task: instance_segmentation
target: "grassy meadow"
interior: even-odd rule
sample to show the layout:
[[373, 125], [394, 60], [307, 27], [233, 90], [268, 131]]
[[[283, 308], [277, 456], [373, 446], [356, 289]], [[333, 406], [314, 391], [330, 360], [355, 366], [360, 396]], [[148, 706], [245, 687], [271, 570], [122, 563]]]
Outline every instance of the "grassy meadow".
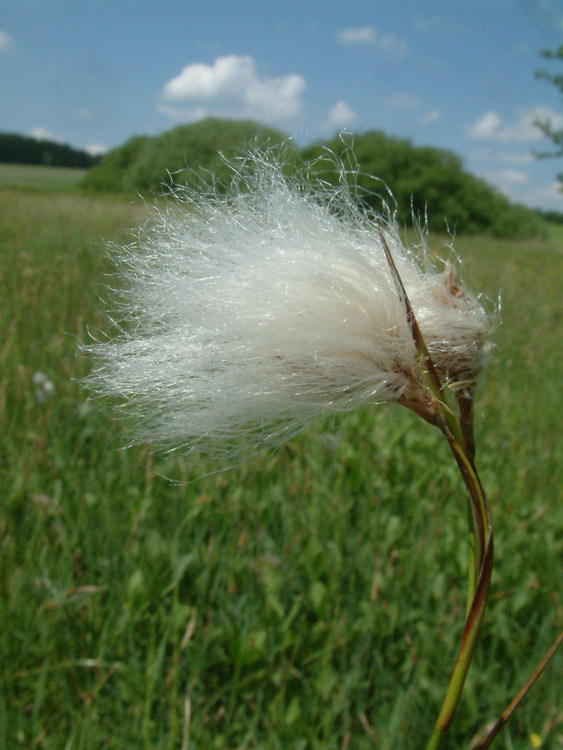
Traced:
[[[87, 196], [73, 190], [0, 189], [0, 750], [130, 750], [422, 750], [430, 734], [445, 691], [462, 630], [466, 577], [466, 502], [461, 480], [444, 440], [425, 423], [397, 407], [367, 409], [312, 428], [273, 454], [262, 453], [226, 472], [209, 474], [215, 467], [202, 457], [155, 456], [149, 445], [123, 450], [125, 436], [110, 404], [88, 400], [78, 382], [91, 365], [77, 353], [78, 345], [106, 325], [98, 298], [105, 281], [104, 241], [116, 240], [143, 215], [144, 207], [124, 199]], [[497, 554], [488, 613], [448, 748], [467, 748], [472, 735], [504, 709], [563, 626], [563, 535], [561, 414], [563, 235], [553, 229], [551, 239], [519, 242], [460, 236], [455, 243], [475, 287], [496, 301], [502, 293], [502, 320], [495, 332], [496, 348], [483, 378], [476, 411], [478, 464], [493, 507]], [[558, 655], [493, 746], [510, 750], [563, 748], [563, 655]], [[447, 239], [435, 237], [432, 244], [439, 250]]]
[[0, 163], [0, 188], [26, 188], [35, 190], [56, 189], [67, 189], [79, 183], [86, 176], [87, 169], [67, 167], [54, 167], [35, 165]]

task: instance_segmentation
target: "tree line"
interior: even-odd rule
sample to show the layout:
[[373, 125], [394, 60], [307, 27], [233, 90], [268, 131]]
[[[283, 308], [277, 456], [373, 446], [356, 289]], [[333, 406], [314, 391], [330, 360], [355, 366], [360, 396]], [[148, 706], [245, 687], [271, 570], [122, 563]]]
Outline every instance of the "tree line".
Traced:
[[46, 139], [39, 139], [14, 133], [0, 133], [0, 163], [12, 163], [67, 167], [89, 168], [100, 161], [100, 157], [95, 157], [82, 150], [76, 149], [66, 144], [62, 144]]
[[425, 224], [432, 230], [471, 233], [487, 232], [498, 237], [531, 237], [541, 235], [543, 224], [538, 213], [523, 206], [512, 204], [505, 196], [481, 179], [465, 171], [461, 157], [441, 148], [414, 146], [409, 140], [396, 138], [375, 130], [356, 135], [338, 136], [326, 142], [301, 149], [282, 132], [251, 121], [234, 121], [209, 118], [190, 125], [182, 125], [156, 136], [136, 136], [106, 154], [100, 163], [88, 172], [83, 183], [85, 188], [98, 191], [130, 192], [145, 195], [160, 194], [173, 184], [194, 185], [201, 179], [201, 169], [211, 172], [218, 185], [229, 180], [229, 170], [221, 156], [232, 157], [239, 155], [249, 146], [284, 144], [287, 170], [298, 169], [306, 165], [314, 178], [334, 183], [343, 178], [332, 155], [336, 156], [349, 167], [346, 178], [356, 184], [358, 199], [379, 211], [383, 202], [392, 203], [400, 225]]

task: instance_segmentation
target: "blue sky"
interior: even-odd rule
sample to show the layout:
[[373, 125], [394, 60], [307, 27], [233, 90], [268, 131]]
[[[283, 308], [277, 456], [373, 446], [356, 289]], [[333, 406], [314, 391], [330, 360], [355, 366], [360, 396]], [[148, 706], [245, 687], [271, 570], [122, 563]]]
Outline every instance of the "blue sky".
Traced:
[[303, 144], [329, 137], [340, 129], [359, 132], [374, 128], [423, 144], [447, 148], [462, 156], [467, 169], [484, 177], [515, 200], [538, 207], [563, 211], [563, 195], [555, 190], [555, 174], [562, 169], [561, 161], [535, 159], [531, 154], [550, 145], [533, 125], [534, 116], [546, 116], [563, 128], [563, 101], [554, 86], [534, 78], [536, 68], [550, 66], [538, 55], [540, 48], [554, 48], [563, 42], [563, 0], [257, 0], [2, 0], [0, 15], [0, 130], [49, 137], [94, 151], [115, 147], [135, 133], [154, 134], [207, 115], [253, 118], [277, 126]]

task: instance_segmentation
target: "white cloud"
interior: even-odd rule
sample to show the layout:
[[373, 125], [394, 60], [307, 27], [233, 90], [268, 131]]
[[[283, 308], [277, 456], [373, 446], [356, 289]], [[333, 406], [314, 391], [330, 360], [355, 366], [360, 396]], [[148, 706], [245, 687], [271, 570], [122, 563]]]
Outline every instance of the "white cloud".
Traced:
[[529, 44], [525, 43], [517, 43], [513, 46], [511, 54], [515, 56], [530, 55], [532, 51]]
[[107, 146], [101, 144], [88, 144], [84, 150], [92, 156], [99, 156], [104, 154], [108, 151]]
[[[401, 92], [397, 92], [383, 99], [383, 103], [390, 107], [412, 111], [421, 110], [423, 103], [417, 96], [407, 93]], [[425, 125], [436, 121], [440, 118], [441, 114], [439, 109], [433, 108], [420, 118], [418, 122], [419, 125]]]
[[157, 110], [160, 114], [164, 114], [172, 120], [184, 120], [195, 121], [200, 120], [217, 113], [212, 108], [198, 107], [184, 107], [184, 108], [163, 103], [157, 106]]
[[419, 124], [424, 125], [430, 124], [436, 121], [441, 118], [441, 113], [439, 109], [433, 108], [425, 115], [421, 119]]
[[47, 129], [41, 126], [37, 126], [31, 130], [29, 134], [32, 137], [38, 140], [47, 140], [57, 142], [62, 142], [61, 137], [56, 135], [52, 133]]
[[421, 106], [421, 102], [419, 98], [411, 94], [399, 92], [383, 99], [383, 103], [388, 106], [401, 108], [416, 109]]
[[365, 27], [354, 28], [350, 28], [337, 32], [336, 38], [341, 44], [350, 45], [368, 43], [374, 43], [378, 35], [377, 29], [373, 26], [363, 26]]
[[503, 121], [496, 111], [489, 111], [473, 123], [466, 125], [464, 129], [466, 134], [471, 138], [476, 139], [487, 139], [494, 138], [496, 133], [498, 133]]
[[529, 182], [529, 178], [526, 173], [518, 170], [510, 169], [500, 170], [488, 169], [476, 170], [476, 174], [483, 178], [486, 182], [495, 187], [513, 201], [519, 202], [523, 202], [521, 188]]
[[544, 136], [534, 123], [536, 119], [543, 120], [548, 119], [556, 129], [563, 128], [563, 115], [547, 107], [536, 107], [536, 108], [520, 112], [516, 120], [511, 123], [504, 121], [497, 111], [491, 110], [487, 112], [474, 122], [465, 126], [464, 131], [470, 138], [475, 139], [491, 140], [502, 143], [517, 142], [523, 143], [541, 140]]
[[490, 161], [493, 157], [493, 150], [489, 147], [484, 147], [472, 150], [467, 152], [466, 156], [468, 160], [475, 161], [481, 161], [485, 160]]
[[344, 128], [352, 123], [357, 117], [357, 113], [351, 109], [345, 101], [340, 100], [332, 107], [325, 122], [322, 127], [326, 130], [336, 130]]
[[485, 172], [480, 175], [496, 187], [513, 201], [534, 208], [538, 208], [542, 210], [550, 210], [563, 211], [563, 195], [560, 188], [560, 183], [555, 181], [548, 185], [534, 184], [528, 179], [524, 179], [517, 170], [505, 170], [501, 172]]
[[[490, 147], [488, 146], [467, 153], [467, 158], [474, 162], [485, 162], [490, 165], [493, 162], [514, 166], [523, 166], [535, 162], [537, 158], [531, 152], [526, 150], [522, 152], [506, 151], [497, 151], [495, 146]], [[523, 148], [527, 148], [525, 145]]]
[[392, 32], [386, 33], [382, 33], [376, 26], [363, 26], [365, 27], [350, 28], [337, 32], [336, 39], [339, 43], [348, 46], [360, 44], [372, 44], [376, 46], [385, 53], [392, 55], [399, 59], [406, 57], [408, 50], [407, 43]]
[[0, 53], [8, 51], [14, 47], [14, 43], [12, 39], [9, 34], [1, 30], [0, 31]]
[[448, 34], [459, 32], [461, 28], [458, 23], [450, 18], [445, 18], [440, 15], [436, 15], [432, 16], [415, 16], [411, 21], [413, 26], [417, 31], [422, 32], [437, 31]]
[[536, 158], [533, 154], [529, 153], [500, 152], [495, 156], [499, 161], [506, 164], [517, 165], [523, 165], [528, 164], [534, 162]]
[[527, 183], [529, 178], [527, 174], [521, 170], [511, 169], [504, 169], [500, 174], [500, 179], [507, 184], [513, 184], [511, 185], [522, 184]]
[[558, 182], [554, 182], [549, 185], [544, 187], [537, 187], [530, 191], [528, 191], [519, 197], [519, 200], [529, 206], [535, 207], [544, 210], [555, 210], [561, 212], [563, 211], [563, 194], [561, 191], [561, 184]]
[[[549, 107], [542, 106], [544, 107], [537, 107], [533, 112], [533, 118], [543, 122], [550, 121], [552, 127], [557, 130], [563, 129], [563, 115]], [[533, 127], [537, 130], [536, 126]], [[544, 137], [542, 133], [541, 137]]]
[[561, 6], [561, 0], [519, 0], [522, 9], [539, 30], [546, 32], [550, 38], [558, 31], [563, 32], [563, 10]]
[[208, 115], [255, 118], [272, 122], [294, 122], [300, 117], [302, 108], [301, 97], [306, 87], [306, 80], [299, 74], [275, 77], [259, 76], [255, 60], [249, 56], [228, 55], [216, 59], [212, 65], [197, 63], [187, 65], [180, 74], [167, 82], [162, 91], [163, 102], [158, 110], [172, 118], [197, 120]]
[[79, 120], [84, 121], [91, 119], [93, 114], [91, 110], [85, 107], [81, 107], [77, 112], [77, 116]]
[[407, 43], [399, 38], [393, 33], [378, 36], [377, 42], [378, 46], [385, 52], [393, 55], [398, 58], [402, 58], [406, 57], [408, 50]]
[[442, 18], [438, 14], [433, 16], [417, 16], [412, 19], [412, 24], [414, 28], [420, 31], [426, 31], [435, 27], [442, 24]]
[[471, 152], [468, 156], [471, 163], [471, 171], [484, 179], [513, 201], [532, 207], [536, 207], [545, 210], [552, 210], [563, 211], [563, 194], [559, 189], [559, 183], [555, 181], [551, 184], [542, 184], [533, 174], [526, 171], [526, 166], [537, 160], [531, 153], [521, 153], [500, 150], [494, 145]]

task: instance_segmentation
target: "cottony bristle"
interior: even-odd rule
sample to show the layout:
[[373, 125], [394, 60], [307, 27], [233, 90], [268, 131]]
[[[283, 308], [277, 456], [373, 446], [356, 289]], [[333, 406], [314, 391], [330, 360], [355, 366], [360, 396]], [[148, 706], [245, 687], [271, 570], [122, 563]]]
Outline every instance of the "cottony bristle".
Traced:
[[188, 450], [210, 442], [229, 450], [240, 435], [250, 436], [254, 443], [283, 441], [319, 415], [349, 410], [363, 404], [399, 400], [415, 379], [418, 359], [405, 313], [382, 248], [380, 230], [391, 251], [431, 355], [442, 376], [454, 380], [473, 379], [480, 367], [488, 319], [479, 301], [461, 287], [454, 275], [430, 267], [424, 251], [405, 248], [391, 222], [360, 209], [345, 182], [334, 189], [283, 175], [282, 164], [270, 155], [253, 154], [233, 169], [233, 184], [226, 195], [211, 186], [196, 191], [182, 188], [172, 209], [157, 212], [133, 244], [116, 250], [116, 260], [125, 283], [119, 302], [123, 333], [113, 340], [90, 347], [102, 364], [89, 381], [95, 390], [124, 400], [138, 421], [137, 439], [149, 437], [160, 445]]

